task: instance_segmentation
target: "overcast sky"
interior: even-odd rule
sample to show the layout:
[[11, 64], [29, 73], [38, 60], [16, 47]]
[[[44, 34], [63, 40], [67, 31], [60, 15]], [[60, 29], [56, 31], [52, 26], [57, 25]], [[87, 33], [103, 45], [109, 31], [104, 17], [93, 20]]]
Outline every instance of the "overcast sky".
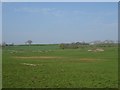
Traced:
[[23, 2], [25, 3], [3, 3], [2, 6], [3, 14], [2, 12], [3, 23], [2, 21], [3, 33], [3, 41], [7, 42], [8, 43], [14, 43], [18, 44], [23, 43], [28, 40], [32, 40], [35, 43], [63, 43], [68, 42], [85, 41], [90, 42], [88, 41], [101, 40], [117, 40], [118, 38], [118, 3], [113, 2], [111, 3], [106, 2], [100, 3], [92, 3], [94, 2], [86, 3], [81, 2], [77, 3], [70, 2], [68, 3], [52, 3], [54, 2], [46, 3], [41, 3], [43, 2], [36, 3], [32, 2], [27, 3]]

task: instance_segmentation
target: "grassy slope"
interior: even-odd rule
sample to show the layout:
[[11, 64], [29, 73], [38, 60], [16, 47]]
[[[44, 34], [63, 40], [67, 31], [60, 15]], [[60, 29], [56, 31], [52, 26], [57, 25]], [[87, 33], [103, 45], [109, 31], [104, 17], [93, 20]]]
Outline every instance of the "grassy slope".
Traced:
[[[63, 50], [58, 48], [59, 47], [54, 45], [52, 46], [21, 46], [9, 47], [5, 47], [3, 51], [3, 87], [15, 87], [13, 88], [22, 87], [36, 87], [40, 88], [49, 87], [76, 87], [93, 87], [99, 87], [97, 88], [104, 87], [117, 87], [117, 66], [117, 48], [105, 48], [105, 52], [87, 52], [88, 48], [80, 49], [67, 49]], [[17, 56], [49, 56], [62, 57], [64, 58], [39, 59], [26, 59], [12, 58]], [[21, 65], [21, 63], [26, 63], [39, 64], [38, 66], [34, 67], [33, 66], [29, 66]], [[97, 59], [93, 61], [81, 61], [82, 58], [93, 59]], [[10, 53], [12, 49], [13, 50], [20, 51], [16, 53]], [[42, 52], [37, 52], [41, 50]], [[52, 51], [47, 51], [50, 50]]]

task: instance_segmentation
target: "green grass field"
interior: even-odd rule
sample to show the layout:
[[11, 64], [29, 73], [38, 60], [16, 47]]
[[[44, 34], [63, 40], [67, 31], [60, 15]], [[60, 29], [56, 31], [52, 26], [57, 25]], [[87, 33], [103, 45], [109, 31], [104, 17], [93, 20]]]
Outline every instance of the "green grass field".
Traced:
[[117, 47], [108, 47], [102, 48], [106, 51], [102, 52], [87, 52], [90, 47], [75, 49], [64, 49], [64, 50], [59, 48], [58, 45], [47, 45], [43, 46], [10, 46], [3, 48], [3, 88], [8, 88], [6, 87], [13, 88], [117, 88], [118, 86], [118, 52]]
[[0, 90], [2, 87], [2, 48], [0, 46]]

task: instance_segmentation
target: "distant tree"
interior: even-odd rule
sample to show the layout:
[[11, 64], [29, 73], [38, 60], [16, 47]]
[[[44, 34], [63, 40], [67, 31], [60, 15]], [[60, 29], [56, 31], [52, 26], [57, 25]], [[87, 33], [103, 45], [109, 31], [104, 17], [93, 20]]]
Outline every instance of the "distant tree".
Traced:
[[5, 47], [6, 45], [6, 43], [4, 41], [2, 44], [2, 47]]
[[76, 42], [76, 45], [80, 45], [81, 43], [80, 42]]
[[61, 43], [63, 44], [58, 45], [60, 46], [60, 48], [64, 49], [65, 48], [65, 44]]
[[32, 40], [29, 40], [24, 43], [28, 43], [30, 46], [32, 42]]

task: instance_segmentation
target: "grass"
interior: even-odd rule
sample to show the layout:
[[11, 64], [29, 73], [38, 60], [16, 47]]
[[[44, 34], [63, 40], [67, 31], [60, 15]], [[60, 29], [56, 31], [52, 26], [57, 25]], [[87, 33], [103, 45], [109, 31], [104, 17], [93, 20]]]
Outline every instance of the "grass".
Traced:
[[[90, 52], [86, 51], [91, 47], [76, 49], [65, 49], [63, 50], [58, 47], [58, 45], [46, 45], [42, 46], [11, 46], [3, 48], [3, 56], [2, 54], [3, 60], [3, 88], [8, 88], [6, 87], [13, 88], [117, 88], [118, 86], [118, 58], [117, 47], [108, 47], [102, 48], [106, 51], [102, 52]], [[23, 63], [34, 64], [38, 66], [36, 66], [24, 65]], [[49, 57], [47, 58], [40, 58], [42, 57]], [[50, 57], [56, 57], [54, 58], [48, 58]], [[21, 57], [27, 57], [25, 58], [20, 58]], [[15, 58], [16, 57], [17, 57], [19, 58]], [[33, 58], [28, 58], [31, 57]], [[34, 58], [37, 57], [39, 58]]]
[[2, 87], [2, 48], [0, 46], [0, 90]]

